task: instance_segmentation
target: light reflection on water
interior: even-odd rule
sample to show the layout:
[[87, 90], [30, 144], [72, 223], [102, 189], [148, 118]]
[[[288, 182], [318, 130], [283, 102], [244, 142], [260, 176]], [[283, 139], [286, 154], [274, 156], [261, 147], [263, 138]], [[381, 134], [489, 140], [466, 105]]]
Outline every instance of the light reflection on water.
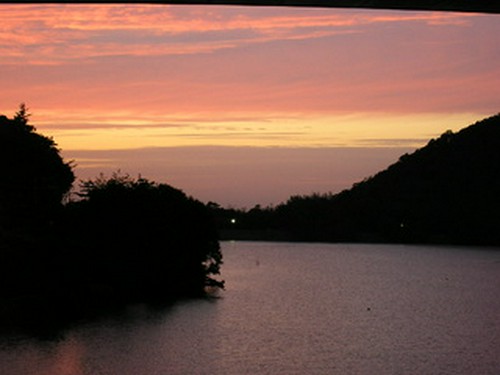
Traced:
[[67, 331], [60, 340], [44, 341], [23, 337], [0, 338], [0, 375], [190, 374], [500, 374], [500, 252], [465, 248], [385, 245], [305, 244], [241, 242], [227, 242], [222, 244], [225, 263], [222, 270], [227, 289], [218, 300], [185, 301], [164, 310], [153, 310], [137, 306], [121, 316], [86, 323]]

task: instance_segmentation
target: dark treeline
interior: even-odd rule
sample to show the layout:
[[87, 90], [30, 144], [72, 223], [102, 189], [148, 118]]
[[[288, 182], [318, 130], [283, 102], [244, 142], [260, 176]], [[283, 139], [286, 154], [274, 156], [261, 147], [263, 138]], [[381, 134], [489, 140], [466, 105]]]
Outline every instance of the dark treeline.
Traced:
[[394, 164], [374, 176], [368, 178], [337, 194], [319, 194], [291, 197], [287, 202], [274, 207], [262, 208], [257, 206], [250, 210], [229, 210], [211, 205], [218, 219], [219, 226], [225, 238], [248, 239], [283, 239], [303, 241], [346, 242], [383, 242], [500, 245], [500, 115], [495, 115], [455, 133], [449, 131], [432, 140], [424, 147], [409, 155], [405, 154]]
[[410, 155], [406, 154], [385, 170], [337, 194], [317, 194], [291, 197], [287, 202], [274, 207], [255, 207], [249, 210], [225, 209], [212, 202], [205, 205], [171, 186], [117, 173], [108, 178], [101, 176], [80, 183], [79, 199], [67, 199], [75, 180], [72, 162], [64, 162], [54, 140], [37, 133], [24, 106], [12, 117], [0, 116], [0, 317], [31, 318], [44, 315], [57, 316], [109, 306], [118, 306], [132, 302], [163, 302], [185, 297], [204, 295], [207, 288], [222, 288], [224, 283], [214, 278], [219, 273], [222, 260], [219, 244], [219, 232], [222, 239], [282, 240], [338, 242], [380, 242], [500, 245], [500, 115], [493, 116], [455, 133], [447, 132]]
[[35, 128], [29, 124], [29, 115], [23, 104], [12, 119], [0, 115], [0, 317], [5, 324], [10, 319], [30, 319], [46, 316], [60, 317], [83, 311], [96, 311], [103, 307], [119, 306], [134, 302], [167, 302], [186, 297], [204, 296], [207, 289], [222, 288], [224, 284], [213, 277], [219, 273], [222, 262], [217, 230], [210, 210], [202, 203], [185, 195], [182, 191], [165, 184], [159, 184], [140, 177], [136, 179], [118, 172], [108, 178], [101, 176], [81, 182], [78, 199], [67, 199], [75, 180], [72, 163], [64, 161], [54, 140], [37, 133]]

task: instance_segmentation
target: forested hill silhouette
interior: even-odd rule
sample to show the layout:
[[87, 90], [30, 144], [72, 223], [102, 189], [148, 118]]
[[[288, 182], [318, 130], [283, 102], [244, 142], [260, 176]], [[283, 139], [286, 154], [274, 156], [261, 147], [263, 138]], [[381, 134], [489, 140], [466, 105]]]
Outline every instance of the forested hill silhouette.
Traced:
[[[287, 202], [272, 209], [255, 208], [247, 212], [225, 212], [219, 211], [220, 222], [225, 223], [229, 215], [238, 216], [239, 228], [261, 229], [260, 233], [278, 233], [288, 239], [307, 241], [326, 241], [434, 243], [500, 245], [500, 115], [496, 115], [474, 124], [456, 133], [448, 131], [413, 153], [403, 155], [397, 162], [375, 175], [336, 195], [330, 194], [291, 197]], [[259, 227], [257, 219], [267, 226]]]

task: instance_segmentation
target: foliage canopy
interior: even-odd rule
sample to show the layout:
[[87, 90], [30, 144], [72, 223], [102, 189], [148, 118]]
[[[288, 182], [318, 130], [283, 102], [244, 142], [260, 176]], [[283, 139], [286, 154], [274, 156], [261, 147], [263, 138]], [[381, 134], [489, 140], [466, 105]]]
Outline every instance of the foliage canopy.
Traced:
[[23, 228], [42, 225], [52, 219], [61, 206], [62, 199], [72, 186], [75, 178], [72, 168], [71, 162], [64, 161], [54, 140], [37, 133], [35, 127], [28, 124], [29, 113], [23, 103], [14, 117], [10, 119], [5, 116], [0, 116], [0, 227], [10, 230], [19, 227]]
[[206, 287], [223, 287], [223, 282], [215, 280], [213, 276], [219, 274], [222, 257], [220, 250], [216, 228], [209, 211], [202, 203], [185, 195], [182, 191], [165, 184], [159, 184], [140, 177], [136, 179], [115, 172], [109, 179], [103, 176], [82, 182], [80, 195], [83, 199], [68, 205], [64, 222], [66, 226], [63, 232], [75, 241], [71, 245], [82, 257], [77, 264], [85, 264], [87, 259], [93, 271], [81, 277], [92, 282], [112, 288], [119, 297], [131, 297], [139, 299], [148, 296], [153, 298], [157, 295], [200, 295]]

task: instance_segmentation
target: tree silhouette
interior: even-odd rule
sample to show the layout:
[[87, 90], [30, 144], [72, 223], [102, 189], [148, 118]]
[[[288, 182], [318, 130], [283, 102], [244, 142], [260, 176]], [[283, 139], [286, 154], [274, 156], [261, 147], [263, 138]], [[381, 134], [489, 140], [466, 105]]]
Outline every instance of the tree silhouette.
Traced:
[[56, 144], [53, 139], [37, 133], [35, 127], [28, 124], [29, 114], [25, 105], [21, 104], [19, 110], [11, 120], [5, 116], [0, 116], [0, 228], [4, 231], [15, 231], [42, 227], [55, 217], [56, 213], [60, 209], [63, 196], [69, 191], [75, 178], [72, 169], [71, 163], [65, 162], [62, 158]]
[[203, 204], [171, 186], [116, 173], [109, 178], [102, 176], [81, 182], [80, 200], [62, 202], [75, 180], [71, 164], [63, 160], [54, 140], [37, 133], [35, 127], [29, 124], [29, 114], [26, 105], [22, 104], [12, 119], [0, 115], [0, 320], [8, 325], [14, 320], [23, 324], [36, 318], [63, 319], [84, 313], [135, 302], [170, 302], [178, 298], [205, 295], [207, 288], [223, 288], [224, 282], [214, 278], [219, 274], [222, 260], [216, 227], [210, 210]]
[[71, 163], [64, 162], [55, 143], [52, 139], [37, 133], [35, 127], [29, 124], [29, 114], [25, 105], [21, 104], [19, 110], [12, 119], [0, 114], [0, 297], [16, 297], [39, 292], [56, 283], [58, 275], [55, 265], [57, 254], [54, 238], [54, 221], [63, 209], [62, 198], [71, 188], [74, 178]]
[[109, 178], [103, 176], [82, 182], [80, 195], [83, 199], [68, 205], [63, 234], [69, 237], [73, 251], [75, 269], [70, 272], [88, 285], [98, 285], [110, 291], [114, 297], [125, 300], [138, 300], [161, 299], [173, 297], [202, 295], [206, 287], [223, 287], [223, 282], [215, 280], [213, 276], [218, 274], [222, 261], [216, 228], [210, 212], [202, 203], [186, 196], [182, 191], [165, 184], [157, 184], [141, 177], [134, 179], [127, 175], [116, 173]]

